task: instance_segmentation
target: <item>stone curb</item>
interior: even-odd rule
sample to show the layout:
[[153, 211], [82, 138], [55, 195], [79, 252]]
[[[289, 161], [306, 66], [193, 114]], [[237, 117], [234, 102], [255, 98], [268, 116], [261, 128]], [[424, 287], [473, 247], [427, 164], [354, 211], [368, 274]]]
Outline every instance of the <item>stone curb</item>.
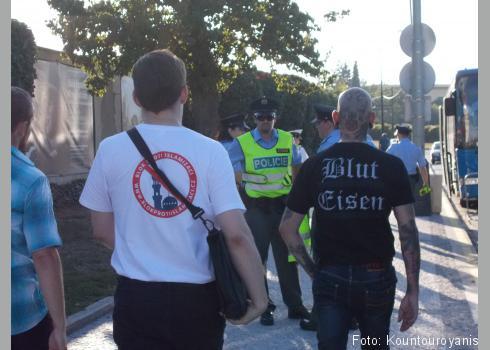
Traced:
[[449, 193], [447, 189], [443, 185], [443, 191], [451, 206], [453, 210], [456, 214], [458, 218], [461, 223], [462, 227], [466, 232], [473, 246], [478, 254], [478, 229], [476, 230], [470, 227], [466, 221], [464, 215], [465, 215], [464, 211], [465, 209], [459, 206], [455, 202], [453, 198]]
[[112, 311], [114, 306], [114, 300], [112, 296], [102, 299], [88, 306], [83, 310], [72, 315], [68, 317], [67, 324], [67, 334], [69, 335], [79, 330], [90, 323]]

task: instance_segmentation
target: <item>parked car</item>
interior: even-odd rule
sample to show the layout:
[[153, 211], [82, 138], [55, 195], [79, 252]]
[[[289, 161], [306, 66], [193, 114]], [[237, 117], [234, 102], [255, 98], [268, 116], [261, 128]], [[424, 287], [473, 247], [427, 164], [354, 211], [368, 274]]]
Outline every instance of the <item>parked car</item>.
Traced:
[[431, 163], [434, 164], [437, 162], [441, 163], [441, 158], [440, 149], [441, 145], [439, 141], [437, 141], [433, 143], [430, 151]]

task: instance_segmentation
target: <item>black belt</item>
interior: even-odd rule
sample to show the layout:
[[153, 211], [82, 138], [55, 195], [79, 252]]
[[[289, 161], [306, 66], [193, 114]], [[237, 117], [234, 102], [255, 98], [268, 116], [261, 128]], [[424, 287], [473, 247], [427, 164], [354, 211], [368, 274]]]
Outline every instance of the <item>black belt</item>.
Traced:
[[392, 261], [373, 261], [371, 262], [359, 264], [337, 263], [332, 262], [324, 263], [319, 265], [320, 269], [323, 268], [335, 266], [350, 266], [364, 268], [371, 270], [383, 270], [391, 268], [392, 265]]

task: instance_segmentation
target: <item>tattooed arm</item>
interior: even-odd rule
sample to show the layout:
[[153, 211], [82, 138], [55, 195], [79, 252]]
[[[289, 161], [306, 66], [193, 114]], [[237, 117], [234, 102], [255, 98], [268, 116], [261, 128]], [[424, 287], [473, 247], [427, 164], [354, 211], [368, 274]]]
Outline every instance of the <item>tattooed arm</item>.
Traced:
[[280, 224], [279, 231], [291, 254], [293, 254], [305, 271], [310, 277], [313, 277], [315, 265], [307, 251], [302, 238], [301, 237], [298, 232], [299, 227], [305, 215], [306, 214], [300, 214], [293, 211], [286, 207]]
[[407, 289], [406, 294], [400, 305], [398, 321], [403, 321], [400, 330], [404, 331], [411, 327], [417, 318], [418, 312], [419, 279], [420, 263], [420, 253], [419, 236], [417, 227], [415, 221], [414, 209], [412, 204], [399, 206], [394, 208], [394, 213], [397, 220], [402, 253], [406, 271], [407, 281]]
[[397, 220], [399, 231], [399, 236], [401, 245], [401, 249], [406, 270], [407, 278], [407, 293], [415, 292], [418, 293], [419, 287], [420, 255], [419, 237], [418, 230], [416, 225], [414, 212], [412, 204], [399, 206], [394, 208], [394, 213]]

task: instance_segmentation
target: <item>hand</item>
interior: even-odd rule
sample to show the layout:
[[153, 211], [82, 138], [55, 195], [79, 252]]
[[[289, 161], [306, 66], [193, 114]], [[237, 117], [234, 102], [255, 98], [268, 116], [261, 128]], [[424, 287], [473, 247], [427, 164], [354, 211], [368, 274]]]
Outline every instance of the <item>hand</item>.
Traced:
[[415, 322], [417, 318], [418, 314], [418, 294], [414, 293], [407, 293], [402, 300], [400, 305], [398, 318], [398, 322], [402, 322], [400, 327], [400, 331], [403, 332], [409, 329]]
[[422, 196], [429, 194], [431, 192], [431, 188], [426, 184], [424, 184], [419, 191], [419, 195]]
[[236, 320], [228, 319], [229, 322], [234, 325], [244, 325], [249, 323], [258, 317], [265, 311], [267, 307], [267, 303], [264, 303], [264, 305], [257, 306], [252, 302], [250, 302], [247, 311], [244, 316], [240, 319]]
[[55, 328], [51, 333], [49, 339], [49, 350], [67, 350], [66, 329], [62, 328], [64, 329]]

